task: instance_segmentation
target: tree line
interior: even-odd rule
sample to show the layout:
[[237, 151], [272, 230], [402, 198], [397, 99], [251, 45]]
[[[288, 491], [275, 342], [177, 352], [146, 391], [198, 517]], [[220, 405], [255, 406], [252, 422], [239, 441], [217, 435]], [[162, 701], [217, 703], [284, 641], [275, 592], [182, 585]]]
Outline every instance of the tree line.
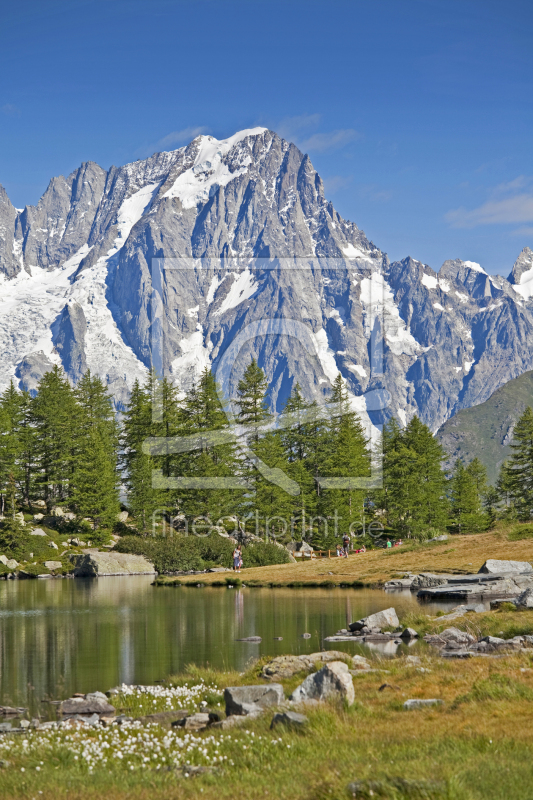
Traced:
[[[218, 523], [232, 528], [237, 518], [249, 532], [310, 541], [316, 546], [329, 547], [342, 532], [365, 533], [369, 523], [389, 529], [395, 536], [423, 538], [448, 529], [462, 533], [486, 530], [500, 516], [529, 520], [533, 506], [533, 411], [528, 408], [515, 427], [511, 458], [505, 464], [495, 487], [488, 486], [485, 468], [477, 458], [467, 465], [459, 459], [450, 475], [443, 467], [447, 455], [428, 427], [415, 417], [403, 428], [394, 418], [383, 427], [382, 489], [364, 490], [347, 481], [342, 488], [323, 488], [321, 477], [370, 476], [373, 455], [360, 420], [352, 409], [345, 383], [339, 373], [325, 409], [305, 399], [296, 383], [281, 414], [274, 416], [269, 411], [267, 378], [253, 359], [238, 384], [235, 400], [237, 429], [230, 421], [211, 371], [206, 369], [184, 398], [170, 382], [150, 374], [143, 383], [136, 381], [125, 411], [117, 422], [110, 395], [100, 378], [87, 372], [74, 388], [58, 366], [43, 376], [34, 397], [11, 384], [0, 397], [0, 515], [7, 518], [36, 500], [44, 500], [50, 510], [54, 505], [66, 506], [97, 529], [110, 529], [116, 522], [122, 486], [133, 522], [140, 533], [151, 533], [156, 518], [202, 534]], [[212, 478], [230, 478], [229, 485], [220, 488]], [[158, 394], [158, 414], [153, 413], [153, 395]], [[167, 447], [167, 442], [185, 442], [187, 447]]]

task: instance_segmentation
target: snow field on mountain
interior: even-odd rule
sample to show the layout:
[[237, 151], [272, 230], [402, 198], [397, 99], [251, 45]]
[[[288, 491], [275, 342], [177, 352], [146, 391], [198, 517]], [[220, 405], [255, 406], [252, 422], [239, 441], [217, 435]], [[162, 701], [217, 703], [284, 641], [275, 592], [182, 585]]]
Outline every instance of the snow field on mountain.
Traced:
[[162, 197], [179, 198], [184, 208], [189, 209], [194, 208], [199, 203], [207, 201], [216, 187], [225, 186], [232, 180], [246, 172], [246, 167], [252, 162], [250, 157], [244, 158], [238, 170], [231, 172], [228, 166], [222, 162], [224, 158], [234, 146], [248, 136], [254, 136], [262, 133], [267, 129], [261, 128], [255, 128], [242, 131], [225, 140], [218, 140], [211, 136], [198, 136], [199, 149], [193, 166], [179, 175], [172, 186]]

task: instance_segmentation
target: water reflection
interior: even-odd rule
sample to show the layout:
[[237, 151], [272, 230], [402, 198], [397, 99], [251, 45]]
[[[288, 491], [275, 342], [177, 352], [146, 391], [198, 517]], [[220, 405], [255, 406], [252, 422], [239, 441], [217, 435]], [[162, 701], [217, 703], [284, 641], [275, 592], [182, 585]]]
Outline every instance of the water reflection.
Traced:
[[[243, 670], [251, 657], [292, 653], [309, 653], [324, 647], [364, 653], [364, 646], [349, 642], [328, 644], [322, 641], [353, 620], [394, 604], [400, 613], [417, 608], [417, 600], [408, 592], [391, 597], [379, 590], [263, 589], [153, 588], [150, 576], [73, 580], [0, 582], [0, 705], [30, 705], [35, 712], [43, 699], [60, 699], [75, 691], [105, 690], [119, 683], [152, 683], [180, 670], [190, 663]], [[263, 637], [261, 644], [245, 644], [235, 639], [256, 635]], [[311, 634], [310, 640], [300, 638], [305, 631]], [[424, 613], [431, 613], [432, 606], [424, 605]]]

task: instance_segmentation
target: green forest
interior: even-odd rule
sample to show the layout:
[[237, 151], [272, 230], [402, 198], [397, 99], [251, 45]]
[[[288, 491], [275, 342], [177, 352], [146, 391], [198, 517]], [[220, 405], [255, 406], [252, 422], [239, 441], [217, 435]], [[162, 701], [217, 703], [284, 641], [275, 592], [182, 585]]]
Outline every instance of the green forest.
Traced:
[[[443, 532], [471, 533], [489, 529], [499, 517], [529, 519], [533, 508], [533, 411], [528, 407], [515, 428], [511, 456], [502, 469], [496, 486], [488, 486], [485, 468], [477, 458], [467, 465], [459, 459], [450, 475], [442, 468], [446, 454], [429, 429], [415, 416], [404, 428], [393, 418], [382, 429], [382, 488], [365, 490], [346, 480], [343, 488], [323, 488], [321, 477], [370, 476], [373, 456], [363, 426], [351, 407], [344, 381], [339, 373], [325, 408], [306, 400], [296, 383], [282, 413], [274, 417], [269, 410], [267, 378], [253, 359], [239, 381], [234, 401], [239, 413], [231, 426], [212, 374], [207, 368], [184, 398], [168, 380], [149, 375], [144, 383], [135, 382], [127, 408], [117, 418], [110, 395], [100, 378], [87, 372], [74, 388], [58, 366], [43, 376], [34, 397], [11, 384], [0, 397], [0, 544], [7, 548], [10, 538], [20, 536], [21, 512], [32, 512], [38, 503], [49, 512], [58, 506], [71, 512], [71, 528], [90, 532], [93, 543], [108, 541], [112, 531], [124, 537], [121, 548], [147, 552], [146, 537], [178, 537], [184, 552], [190, 547], [190, 563], [217, 561], [217, 552], [207, 552], [211, 532], [244, 533], [283, 543], [304, 539], [317, 548], [334, 547], [346, 531], [370, 546], [382, 537], [429, 539]], [[186, 545], [182, 534], [195, 533], [205, 544]], [[278, 559], [271, 547], [269, 555], [257, 555], [256, 561]], [[128, 510], [128, 524], [118, 520], [121, 508]], [[212, 479], [228, 478], [228, 485], [220, 489]], [[185, 440], [187, 451], [166, 444]], [[159, 413], [153, 414], [152, 399], [157, 393]]]

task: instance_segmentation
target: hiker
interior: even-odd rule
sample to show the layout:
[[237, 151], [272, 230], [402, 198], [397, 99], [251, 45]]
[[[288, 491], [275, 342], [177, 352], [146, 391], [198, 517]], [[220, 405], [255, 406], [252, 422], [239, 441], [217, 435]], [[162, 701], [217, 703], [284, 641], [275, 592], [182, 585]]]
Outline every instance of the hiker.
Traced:
[[236, 547], [233, 552], [233, 570], [241, 572], [240, 571], [241, 557], [240, 548]]
[[346, 533], [343, 538], [343, 548], [345, 557], [348, 557], [349, 548], [350, 544], [350, 537]]

